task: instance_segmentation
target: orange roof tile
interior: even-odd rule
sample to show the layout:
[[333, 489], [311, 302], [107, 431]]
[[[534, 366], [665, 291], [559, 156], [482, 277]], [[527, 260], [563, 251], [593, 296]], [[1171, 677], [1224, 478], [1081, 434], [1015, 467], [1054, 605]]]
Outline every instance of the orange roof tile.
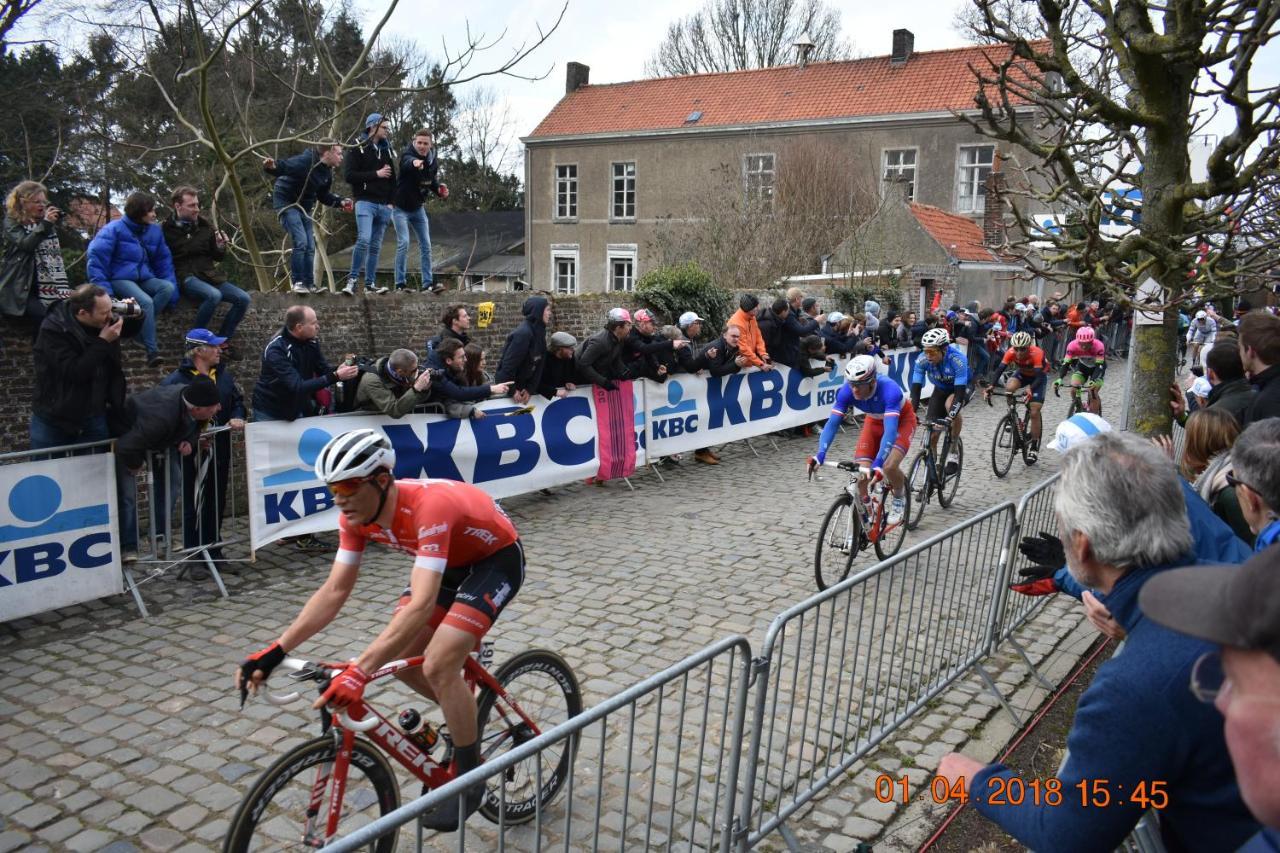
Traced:
[[[565, 96], [530, 134], [531, 138], [591, 134], [826, 120], [857, 117], [973, 109], [978, 85], [970, 65], [980, 70], [1008, 56], [1011, 49], [1000, 44], [915, 53], [904, 65], [892, 65], [888, 56], [842, 61], [771, 67], [765, 69], [680, 76], [583, 87]], [[686, 121], [696, 110], [702, 115], [695, 123]]]
[[981, 226], [969, 218], [948, 212], [930, 205], [911, 203], [908, 208], [929, 235], [950, 255], [960, 261], [993, 263], [1003, 260], [983, 245], [983, 230]]

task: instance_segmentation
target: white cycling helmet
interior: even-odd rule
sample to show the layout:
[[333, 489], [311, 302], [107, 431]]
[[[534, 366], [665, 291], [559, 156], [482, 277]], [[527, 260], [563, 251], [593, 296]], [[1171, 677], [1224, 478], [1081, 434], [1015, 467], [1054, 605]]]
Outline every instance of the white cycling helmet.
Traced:
[[950, 343], [950, 338], [948, 332], [943, 327], [935, 327], [925, 332], [922, 337], [922, 345], [927, 348], [944, 347]]
[[869, 355], [864, 354], [856, 356], [849, 361], [844, 370], [845, 379], [852, 384], [863, 384], [875, 378], [877, 371], [876, 359]]
[[329, 441], [319, 453], [314, 466], [315, 473], [324, 483], [332, 483], [344, 480], [366, 477], [383, 468], [394, 471], [395, 463], [395, 452], [388, 438], [382, 432], [371, 429], [357, 429], [340, 435]]
[[1025, 331], [1021, 331], [1014, 334], [1010, 340], [1010, 346], [1016, 349], [1029, 347], [1034, 343], [1031, 334]]

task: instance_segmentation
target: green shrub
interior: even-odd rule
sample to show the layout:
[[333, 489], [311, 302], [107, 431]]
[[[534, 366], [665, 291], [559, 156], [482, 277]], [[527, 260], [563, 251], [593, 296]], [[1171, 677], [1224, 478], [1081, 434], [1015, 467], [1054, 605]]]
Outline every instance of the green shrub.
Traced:
[[839, 310], [846, 314], [862, 313], [864, 304], [869, 299], [881, 304], [880, 318], [884, 319], [888, 311], [901, 312], [904, 306], [904, 302], [901, 290], [897, 286], [887, 285], [860, 285], [844, 288], [834, 288], [833, 298]]
[[637, 283], [636, 290], [637, 297], [673, 324], [683, 312], [693, 311], [706, 320], [704, 331], [713, 336], [721, 329], [731, 313], [732, 293], [714, 284], [710, 274], [695, 263], [690, 262], [683, 264], [656, 268], [644, 274]]

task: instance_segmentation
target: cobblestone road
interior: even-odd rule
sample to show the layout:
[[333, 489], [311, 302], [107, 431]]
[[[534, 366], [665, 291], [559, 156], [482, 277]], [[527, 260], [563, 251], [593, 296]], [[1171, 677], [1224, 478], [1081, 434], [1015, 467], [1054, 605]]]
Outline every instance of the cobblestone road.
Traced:
[[[8, 649], [0, 669], [0, 852], [19, 848], [73, 850], [196, 850], [219, 846], [234, 807], [255, 776], [285, 749], [315, 734], [314, 720], [258, 702], [240, 712], [228, 684], [234, 661], [275, 637], [329, 570], [330, 555], [305, 555], [274, 546], [227, 579], [231, 598], [217, 599], [210, 583], [160, 576], [143, 587], [153, 617], [141, 620], [127, 595], [0, 625]], [[590, 706], [727, 634], [744, 634], [756, 650], [773, 615], [813, 594], [812, 553], [816, 530], [835, 486], [807, 484], [802, 465], [817, 438], [778, 438], [776, 450], [765, 440], [725, 447], [719, 467], [685, 463], [634, 478], [635, 492], [619, 481], [603, 487], [577, 486], [503, 501], [524, 539], [529, 561], [528, 580], [496, 630], [498, 662], [530, 646], [556, 650], [572, 663]], [[899, 770], [925, 780], [939, 755], [995, 721], [996, 700], [966, 678], [924, 713], [790, 825], [814, 849], [845, 850], [880, 833], [897, 811], [868, 797], [876, 772]], [[990, 469], [990, 437], [1003, 408], [974, 404], [966, 410], [966, 474], [950, 510], [931, 505], [909, 545], [1026, 491], [1056, 469], [1054, 452], [1030, 469], [1017, 460], [1007, 479], [995, 480]], [[340, 620], [298, 652], [314, 658], [343, 659], [358, 651], [383, 625], [409, 570], [403, 559], [383, 554], [367, 559], [357, 589]], [[1030, 628], [1034, 659], [1071, 658], [1083, 649], [1072, 637], [1080, 617], [1064, 602], [1054, 602]], [[1026, 678], [1026, 667], [997, 666], [1000, 683], [1012, 694]], [[1048, 398], [1046, 436], [1058, 422], [1067, 402]], [[1113, 380], [1103, 397], [1109, 410], [1119, 406], [1120, 390]], [[835, 453], [851, 453], [853, 435], [840, 437]], [[607, 801], [601, 832], [612, 832]], [[858, 565], [871, 565], [875, 555], [863, 554]], [[605, 764], [622, 758], [610, 747]], [[774, 834], [764, 848], [781, 844]]]

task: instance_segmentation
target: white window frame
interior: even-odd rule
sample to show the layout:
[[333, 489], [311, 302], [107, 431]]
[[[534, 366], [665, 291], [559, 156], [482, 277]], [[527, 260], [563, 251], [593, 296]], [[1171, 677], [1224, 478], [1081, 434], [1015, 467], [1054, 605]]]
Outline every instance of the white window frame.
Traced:
[[[985, 207], [985, 191], [986, 175], [981, 174], [984, 167], [988, 175], [994, 166], [996, 151], [995, 144], [967, 144], [958, 146], [956, 164], [956, 191], [955, 210], [961, 213], [982, 213]], [[991, 151], [991, 161], [987, 163], [967, 163], [968, 153], [986, 149]], [[970, 195], [966, 190], [972, 191]]]
[[[577, 163], [555, 163], [553, 169], [553, 219], [557, 221], [576, 221], [578, 217], [578, 209], [580, 201], [579, 188], [579, 175]], [[573, 173], [572, 177], [561, 177], [561, 169], [572, 169]], [[562, 184], [565, 188], [564, 194], [566, 201], [565, 208], [561, 206]]]
[[[567, 295], [575, 295], [580, 292], [581, 270], [580, 249], [578, 244], [551, 244], [550, 249], [551, 263], [550, 268], [551, 276], [550, 289], [553, 293]], [[571, 261], [573, 265], [573, 276], [567, 289], [561, 289], [559, 277], [558, 261]]]
[[486, 288], [488, 277], [472, 274], [468, 274], [468, 280], [466, 290], [468, 292], [486, 292]]
[[[637, 173], [635, 160], [610, 162], [609, 210], [609, 217], [610, 221], [632, 222], [636, 220], [636, 201]], [[629, 177], [624, 170], [622, 175], [618, 175], [618, 167], [631, 167]], [[628, 214], [626, 198], [628, 192], [627, 183], [629, 179], [630, 211]], [[622, 198], [621, 213], [619, 213], [618, 197], [621, 192]], [[620, 191], [619, 182], [623, 183]]]
[[[882, 195], [886, 195], [890, 186], [896, 186], [905, 171], [909, 169], [910, 173], [909, 186], [907, 201], [913, 203], [916, 199], [915, 191], [918, 187], [919, 175], [919, 147], [882, 148], [881, 165], [881, 179]], [[910, 153], [912, 162], [908, 165], [904, 164], [890, 164], [889, 159], [892, 154], [905, 154]], [[889, 174], [893, 169], [893, 180]]]
[[637, 272], [638, 244], [607, 244], [605, 275], [605, 292], [616, 292], [613, 271], [614, 261], [629, 261], [631, 265], [630, 288], [625, 288], [625, 292], [634, 292], [636, 281], [638, 277]]
[[[775, 198], [777, 162], [776, 154], [768, 152], [745, 153], [743, 160], [744, 195], [747, 203], [758, 203], [763, 212], [772, 214]], [[769, 158], [769, 168], [764, 168], [763, 158]], [[764, 174], [770, 176], [767, 185], [763, 179]], [[760, 159], [760, 164], [753, 164], [753, 159]], [[758, 178], [753, 187], [753, 177]]]

